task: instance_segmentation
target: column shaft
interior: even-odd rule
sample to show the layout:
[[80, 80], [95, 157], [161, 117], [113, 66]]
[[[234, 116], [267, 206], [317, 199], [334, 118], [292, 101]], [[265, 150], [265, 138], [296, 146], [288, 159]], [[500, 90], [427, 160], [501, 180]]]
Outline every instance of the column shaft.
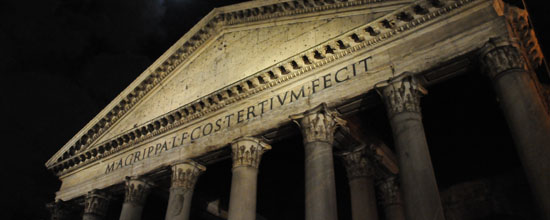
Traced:
[[404, 207], [400, 204], [391, 204], [393, 205], [389, 205], [384, 208], [384, 212], [386, 216], [386, 220], [406, 220], [403, 208]]
[[386, 220], [406, 220], [405, 215], [401, 199], [401, 194], [395, 177], [390, 177], [385, 179], [378, 182], [377, 185], [379, 196], [380, 201], [380, 205], [383, 207], [386, 218]]
[[246, 167], [238, 167], [233, 170], [232, 175], [232, 180], [230, 196], [230, 205], [228, 219], [233, 220], [255, 220], [256, 212], [257, 179], [258, 172], [256, 168]]
[[121, 220], [140, 220], [142, 216], [143, 208], [143, 206], [141, 205], [137, 205], [129, 203], [123, 203], [120, 219]]
[[244, 137], [236, 140], [231, 143], [233, 164], [232, 175], [228, 220], [256, 220], [256, 205], [257, 181], [258, 169], [262, 154], [267, 150], [271, 149], [271, 147], [258, 139], [249, 137]]
[[324, 103], [312, 109], [300, 114], [290, 116], [293, 121], [299, 125], [301, 129], [305, 147], [305, 216], [306, 220], [337, 220], [336, 190], [335, 183], [332, 144], [334, 140], [334, 133], [337, 127], [345, 125], [345, 121], [339, 118], [337, 112], [328, 111], [328, 107]]
[[367, 155], [368, 153], [367, 147], [363, 145], [356, 148], [355, 150], [342, 153], [339, 156], [341, 157], [346, 169], [347, 178], [349, 182], [351, 199], [352, 213], [352, 219], [355, 220], [378, 219], [377, 205], [376, 202], [375, 189], [373, 180], [375, 172], [374, 167]]
[[525, 63], [515, 44], [501, 39], [492, 39], [485, 47], [482, 59], [491, 78], [503, 112], [511, 131], [519, 157], [524, 168], [529, 183], [543, 219], [550, 220], [550, 177], [549, 173], [550, 167], [550, 117], [545, 110], [544, 105], [531, 77], [525, 68]]
[[337, 215], [336, 192], [332, 147], [331, 143], [321, 142], [311, 142], [305, 144], [305, 190], [306, 220], [337, 220]]
[[357, 178], [349, 181], [350, 189], [351, 200], [352, 210], [352, 220], [377, 220], [378, 216], [376, 200], [373, 180], [371, 178], [363, 177], [361, 178]]
[[192, 199], [193, 194], [194, 190], [186, 190], [179, 188], [171, 188], [169, 197], [168, 206], [166, 214], [166, 220], [176, 220], [174, 219], [188, 220], [189, 218]]
[[407, 77], [394, 79], [383, 89], [384, 99], [387, 108], [399, 163], [401, 184], [405, 206], [405, 213], [408, 220], [442, 220], [444, 217], [442, 206], [425, 135], [420, 110], [420, 96], [423, 89], [416, 81], [413, 77], [405, 76]]
[[403, 113], [394, 116], [391, 120], [393, 134], [398, 156], [400, 171], [401, 184], [403, 191], [405, 206], [405, 211], [408, 219], [412, 220], [417, 219], [444, 219], [443, 211], [439, 193], [426, 140], [420, 114], [416, 113]]

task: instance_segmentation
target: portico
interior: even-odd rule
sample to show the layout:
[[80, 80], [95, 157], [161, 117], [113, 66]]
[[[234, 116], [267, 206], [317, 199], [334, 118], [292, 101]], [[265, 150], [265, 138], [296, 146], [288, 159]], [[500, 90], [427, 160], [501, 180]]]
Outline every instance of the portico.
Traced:
[[[421, 99], [429, 93], [429, 87], [460, 74], [460, 69], [473, 68], [471, 64], [463, 64], [464, 59], [479, 61], [493, 82], [512, 132], [542, 219], [550, 219], [550, 179], [542, 173], [549, 168], [550, 121], [541, 86], [532, 71], [541, 61], [541, 51], [522, 43], [510, 20], [521, 10], [495, 0], [451, 0], [389, 1], [325, 1], [321, 4], [298, 1], [293, 7], [290, 1], [256, 1], [215, 9], [184, 36], [47, 162], [46, 166], [58, 175], [63, 183], [55, 198], [67, 202], [85, 199], [84, 219], [103, 219], [109, 200], [115, 199], [110, 193], [123, 188], [125, 193], [119, 219], [140, 219], [151, 191], [169, 191], [165, 219], [189, 219], [194, 189], [202, 174], [210, 171], [208, 167], [225, 160], [232, 160], [229, 203], [212, 214], [220, 218], [253, 220], [261, 218], [257, 211], [258, 178], [269, 173], [262, 173], [262, 157], [269, 155], [273, 143], [292, 136], [301, 136], [303, 146], [292, 146], [304, 150], [303, 165], [297, 164], [296, 169], [304, 169], [304, 219], [338, 219], [337, 190], [335, 160], [343, 160], [349, 185], [353, 219], [378, 219], [380, 215], [388, 219], [445, 219], [422, 121]], [[379, 94], [387, 113], [377, 116], [386, 118], [392, 129], [393, 151], [384, 143], [376, 140], [352, 118], [368, 106], [366, 94]], [[287, 35], [288, 29], [303, 34], [291, 39]], [[159, 179], [170, 180], [169, 189], [158, 184]], [[315, 35], [306, 34], [312, 26], [316, 26]], [[443, 68], [449, 65], [459, 66], [455, 69]], [[262, 36], [264, 40], [258, 41], [253, 36]], [[54, 212], [62, 216], [61, 207]]]

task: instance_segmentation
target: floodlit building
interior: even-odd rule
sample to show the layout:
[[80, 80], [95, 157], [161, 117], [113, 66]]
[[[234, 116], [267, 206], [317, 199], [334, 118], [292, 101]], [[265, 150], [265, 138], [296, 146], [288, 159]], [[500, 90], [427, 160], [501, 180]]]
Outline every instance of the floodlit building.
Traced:
[[[190, 219], [219, 219], [242, 220], [267, 219], [272, 215], [282, 219], [334, 220], [342, 216], [358, 219], [422, 220], [433, 219], [476, 219], [500, 213], [485, 197], [472, 207], [460, 209], [460, 192], [471, 191], [471, 195], [484, 195], [484, 184], [452, 190], [445, 200], [440, 192], [428, 146], [430, 134], [425, 131], [422, 118], [426, 116], [420, 106], [430, 89], [472, 73], [491, 82], [484, 85], [495, 92], [512, 139], [532, 196], [533, 209], [544, 219], [550, 219], [550, 131], [549, 88], [545, 76], [534, 71], [543, 65], [543, 56], [525, 10], [493, 0], [266, 0], [246, 2], [214, 9], [159, 58], [52, 157], [45, 165], [63, 181], [54, 202], [50, 204], [53, 219], [74, 219], [75, 213], [84, 219]], [[371, 121], [387, 123], [387, 130], [371, 126]], [[436, 113], [443, 118], [457, 117], [458, 113]], [[262, 198], [271, 198], [270, 208], [262, 204]], [[467, 89], [472, 81], [466, 80], [460, 87]], [[470, 160], [466, 157], [460, 159], [466, 164]], [[487, 212], [476, 211], [476, 206]]]

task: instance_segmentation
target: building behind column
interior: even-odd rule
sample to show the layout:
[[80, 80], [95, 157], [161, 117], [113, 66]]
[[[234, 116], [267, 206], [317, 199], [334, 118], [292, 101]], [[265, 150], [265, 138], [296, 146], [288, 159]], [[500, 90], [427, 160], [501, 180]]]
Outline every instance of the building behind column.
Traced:
[[545, 69], [544, 57], [525, 10], [497, 0], [343, 1], [282, 1], [251, 1], [214, 9], [179, 40], [51, 158], [46, 165], [63, 183], [48, 206], [52, 219], [202, 219], [206, 220], [303, 219], [386, 219], [390, 220], [419, 219], [550, 219], [550, 157], [550, 75]]

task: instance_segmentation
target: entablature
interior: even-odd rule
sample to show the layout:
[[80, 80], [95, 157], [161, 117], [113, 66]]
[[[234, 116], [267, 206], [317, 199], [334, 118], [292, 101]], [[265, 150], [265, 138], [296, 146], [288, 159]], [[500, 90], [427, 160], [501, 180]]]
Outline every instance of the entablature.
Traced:
[[[479, 49], [490, 37], [508, 36], [507, 22], [495, 13], [493, 1], [481, 0], [422, 0], [402, 7], [386, 15], [337, 36], [213, 92], [103, 142], [94, 144], [48, 166], [64, 181], [57, 198], [73, 198], [88, 189], [107, 186], [120, 182], [120, 174], [142, 175], [170, 163], [175, 158], [200, 158], [206, 161], [215, 161], [228, 155], [225, 147], [234, 138], [245, 135], [271, 135], [272, 128], [283, 127], [289, 123], [288, 114], [301, 112], [306, 108], [327, 101], [330, 107], [350, 111], [356, 107], [350, 100], [363, 95], [379, 84], [405, 71], [423, 74], [425, 80], [435, 82], [446, 77], [449, 69], [438, 70], [442, 65], [457, 72], [470, 62], [463, 58]], [[328, 91], [315, 92], [316, 87], [323, 83], [329, 76], [335, 85]], [[240, 123], [252, 115], [253, 118], [269, 117], [269, 120], [252, 120]], [[264, 103], [271, 102], [269, 109], [264, 112]], [[129, 157], [135, 164], [124, 165]], [[224, 127], [217, 130], [218, 120]], [[352, 78], [352, 68], [354, 79], [344, 83], [339, 83]], [[206, 137], [199, 139], [195, 134]], [[146, 154], [148, 162], [143, 162]], [[340, 95], [335, 98], [331, 93]], [[436, 73], [428, 71], [434, 68]]]
[[[79, 163], [86, 158], [79, 155], [83, 151], [97, 151], [101, 149], [87, 149], [93, 146], [97, 145], [96, 141], [143, 99], [154, 90], [184, 63], [190, 62], [190, 60], [204, 44], [210, 41], [221, 33], [241, 24], [265, 22], [272, 22], [278, 19], [294, 17], [298, 15], [311, 14], [327, 11], [335, 11], [344, 12], [343, 8], [352, 9], [358, 6], [391, 2], [405, 3], [411, 0], [358, 0], [354, 1], [336, 0], [311, 1], [306, 0], [274, 0], [270, 1], [260, 1], [248, 2], [214, 9], [146, 70], [127, 88], [81, 130], [49, 160], [45, 163], [47, 167], [57, 173], [60, 164], [73, 163]], [[192, 108], [187, 108], [186, 114], [190, 115], [197, 111], [197, 106], [201, 110], [206, 103], [200, 99], [188, 104]], [[121, 139], [115, 140], [120, 144], [129, 141], [122, 135]], [[153, 128], [146, 127], [146, 130], [157, 129], [158, 125], [152, 124]], [[173, 117], [188, 117], [183, 115]], [[158, 123], [166, 123], [162, 121]]]
[[[257, 93], [298, 77], [306, 73], [360, 50], [371, 49], [420, 27], [427, 23], [469, 3], [475, 0], [449, 0], [445, 1], [419, 1], [401, 8], [369, 23], [356, 28], [276, 64], [221, 89], [165, 114], [139, 126], [135, 129], [128, 131], [104, 142], [95, 144], [91, 147], [59, 161], [49, 167], [59, 175], [63, 175], [82, 166], [104, 158], [142, 142], [204, 117], [223, 108], [228, 105], [237, 102]], [[163, 74], [152, 74], [156, 76], [165, 75], [169, 72], [164, 71]], [[180, 63], [174, 61], [169, 63], [176, 65]], [[165, 69], [171, 72], [175, 67]]]

